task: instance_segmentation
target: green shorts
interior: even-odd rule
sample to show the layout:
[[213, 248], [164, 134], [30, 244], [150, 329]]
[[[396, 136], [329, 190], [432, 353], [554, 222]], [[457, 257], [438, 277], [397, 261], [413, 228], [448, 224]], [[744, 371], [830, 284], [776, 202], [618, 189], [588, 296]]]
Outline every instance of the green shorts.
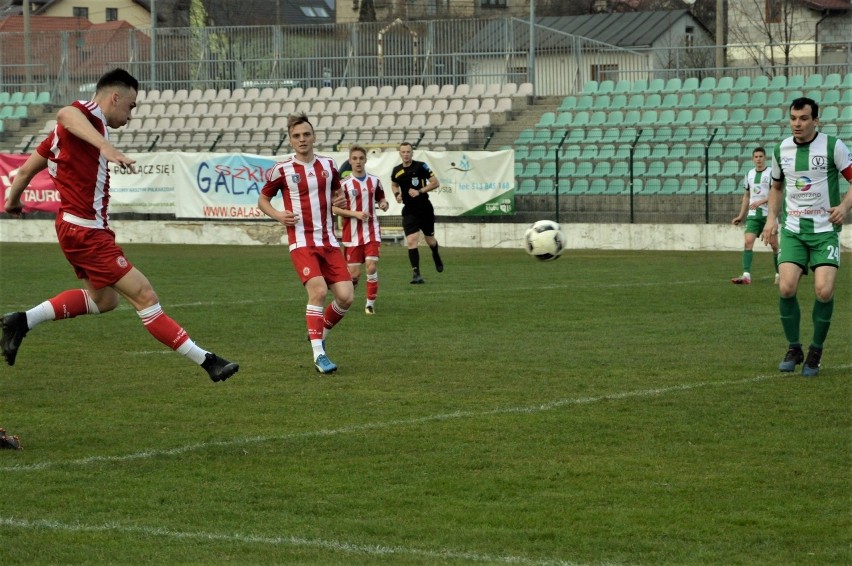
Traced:
[[745, 229], [745, 233], [750, 233], [755, 234], [759, 236], [762, 232], [766, 223], [767, 217], [750, 217], [746, 219]]
[[839, 233], [835, 231], [811, 234], [797, 234], [782, 228], [779, 241], [780, 247], [778, 258], [778, 264], [785, 263], [794, 263], [801, 267], [804, 273], [808, 273], [808, 266], [812, 270], [819, 266], [828, 265], [840, 268], [840, 254]]

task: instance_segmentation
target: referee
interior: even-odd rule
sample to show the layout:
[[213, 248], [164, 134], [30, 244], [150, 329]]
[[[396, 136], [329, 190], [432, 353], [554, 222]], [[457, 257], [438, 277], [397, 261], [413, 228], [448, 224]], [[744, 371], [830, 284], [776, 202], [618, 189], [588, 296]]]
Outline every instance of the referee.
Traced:
[[421, 284], [425, 282], [420, 273], [420, 263], [418, 246], [419, 232], [423, 232], [425, 239], [431, 250], [436, 269], [439, 273], [443, 271], [444, 267], [438, 251], [439, 246], [434, 234], [435, 218], [434, 209], [427, 193], [440, 187], [439, 181], [426, 163], [413, 160], [413, 145], [404, 141], [398, 148], [402, 163], [395, 166], [392, 171], [392, 190], [398, 203], [403, 203], [402, 222], [408, 250], [409, 260], [413, 270], [412, 284]]

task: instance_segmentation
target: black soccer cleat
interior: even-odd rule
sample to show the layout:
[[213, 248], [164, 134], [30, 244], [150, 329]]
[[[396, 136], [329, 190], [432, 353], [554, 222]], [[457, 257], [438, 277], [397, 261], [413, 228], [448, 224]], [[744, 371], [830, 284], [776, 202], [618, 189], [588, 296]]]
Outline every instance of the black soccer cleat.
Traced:
[[239, 370], [239, 365], [228, 361], [212, 353], [205, 354], [205, 360], [201, 365], [208, 373], [209, 377], [213, 382], [217, 382], [226, 380], [233, 375]]
[[812, 346], [809, 349], [806, 359], [802, 367], [802, 375], [805, 377], [815, 377], [819, 375], [821, 357], [823, 349]]
[[795, 367], [804, 360], [804, 355], [801, 346], [791, 345], [786, 353], [784, 358], [779, 365], [779, 371], [784, 372], [791, 372], [795, 371]]
[[419, 273], [415, 272], [413, 275], [412, 279], [409, 284], [423, 284], [426, 282], [425, 281]]
[[23, 339], [29, 331], [25, 312], [11, 312], [0, 317], [0, 326], [2, 326], [2, 340], [0, 340], [0, 347], [2, 347], [3, 355], [9, 366], [14, 366], [17, 353]]

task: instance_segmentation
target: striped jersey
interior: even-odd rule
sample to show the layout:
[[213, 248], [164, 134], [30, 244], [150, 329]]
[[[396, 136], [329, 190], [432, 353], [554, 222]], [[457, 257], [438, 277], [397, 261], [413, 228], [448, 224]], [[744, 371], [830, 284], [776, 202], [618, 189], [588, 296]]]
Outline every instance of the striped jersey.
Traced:
[[[749, 193], [749, 203], [750, 205], [757, 201], [767, 200], [771, 186], [771, 176], [769, 168], [766, 168], [762, 171], [758, 171], [753, 167], [745, 176], [743, 182], [743, 189]], [[754, 209], [749, 206], [748, 216], [752, 218], [766, 218], [768, 215], [768, 203], [765, 203]]]
[[[35, 150], [48, 161], [48, 170], [60, 195], [60, 213], [68, 213], [82, 219], [93, 221], [93, 228], [108, 228], [109, 178], [108, 162], [100, 153], [98, 148], [80, 139], [57, 123], [55, 127]], [[71, 105], [81, 111], [98, 132], [108, 139], [109, 135], [106, 125], [106, 119], [100, 107], [94, 101], [76, 101]]]
[[353, 211], [370, 213], [370, 218], [365, 221], [355, 218], [343, 217], [342, 238], [345, 245], [350, 246], [359, 246], [371, 242], [381, 242], [381, 235], [379, 221], [375, 213], [375, 204], [385, 199], [385, 195], [380, 179], [374, 175], [367, 173], [363, 178], [357, 178], [353, 175], [347, 176], [341, 184], [346, 200], [346, 208]]
[[334, 160], [327, 157], [316, 155], [310, 163], [303, 163], [291, 157], [274, 165], [267, 175], [267, 181], [261, 192], [272, 200], [280, 191], [283, 197], [284, 209], [292, 212], [298, 216], [299, 220], [296, 225], [287, 227], [289, 250], [301, 247], [320, 247], [327, 246], [340, 247], [334, 233], [332, 214], [332, 196], [340, 187], [340, 179]]
[[792, 136], [785, 139], [774, 149], [772, 161], [772, 179], [783, 183], [785, 197], [780, 216], [780, 221], [783, 227], [793, 233], [821, 233], [840, 230], [842, 228], [829, 222], [829, 209], [839, 204], [845, 193], [841, 194], [841, 186], [848, 187], [842, 180], [852, 181], [852, 156], [844, 143], [837, 138], [818, 132], [814, 140], [806, 144], [797, 144]]

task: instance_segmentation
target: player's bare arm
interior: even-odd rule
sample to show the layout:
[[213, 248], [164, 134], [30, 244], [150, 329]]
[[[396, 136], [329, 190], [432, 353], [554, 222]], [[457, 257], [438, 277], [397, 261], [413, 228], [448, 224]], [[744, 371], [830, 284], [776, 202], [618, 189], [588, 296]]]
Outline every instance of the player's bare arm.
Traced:
[[265, 214], [285, 226], [295, 226], [300, 218], [291, 211], [285, 209], [281, 211], [277, 210], [272, 204], [270, 198], [263, 194], [261, 194], [258, 199], [258, 208]]
[[337, 216], [353, 218], [364, 221], [369, 220], [371, 215], [365, 211], [354, 211], [349, 209], [333, 206], [332, 209], [333, 214], [337, 215]]
[[746, 190], [741, 203], [741, 208], [739, 213], [732, 221], [732, 225], [739, 225], [745, 217], [748, 209], [749, 194]]
[[829, 219], [830, 222], [836, 225], [842, 225], [845, 218], [852, 208], [852, 182], [845, 196], [838, 205], [829, 209], [830, 214]]
[[37, 152], [33, 152], [27, 160], [19, 169], [10, 187], [6, 193], [6, 198], [4, 208], [5, 212], [15, 217], [20, 217], [23, 210], [23, 205], [21, 198], [24, 191], [36, 174], [45, 169], [48, 164], [48, 159], [43, 157]]
[[80, 110], [72, 106], [65, 106], [57, 114], [57, 120], [62, 126], [76, 137], [98, 148], [100, 152], [108, 161], [133, 170], [133, 165], [135, 161], [116, 149], [104, 136], [99, 133]]
[[778, 232], [777, 218], [780, 210], [780, 206], [783, 198], [783, 181], [779, 181], [773, 180], [768, 197], [768, 216], [763, 230], [760, 236], [761, 241], [766, 245], [770, 245], [777, 240]]
[[402, 203], [401, 188], [397, 183], [392, 183], [391, 188], [392, 186], [392, 192], [394, 193], [395, 199], [397, 203]]
[[379, 201], [378, 206], [382, 211], [387, 211], [389, 207], [389, 204], [387, 200], [383, 198]]

